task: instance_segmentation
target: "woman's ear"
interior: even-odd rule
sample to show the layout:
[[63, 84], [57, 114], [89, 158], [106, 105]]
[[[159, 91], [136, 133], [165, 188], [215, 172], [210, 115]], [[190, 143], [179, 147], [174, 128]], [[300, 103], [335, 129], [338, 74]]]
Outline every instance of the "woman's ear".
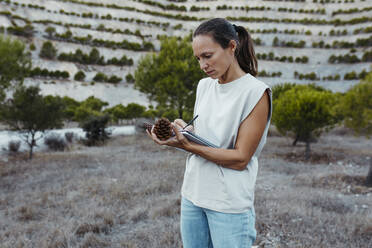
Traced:
[[235, 40], [230, 40], [229, 45], [229, 50], [230, 48], [234, 55], [236, 48], [237, 50], [237, 44]]

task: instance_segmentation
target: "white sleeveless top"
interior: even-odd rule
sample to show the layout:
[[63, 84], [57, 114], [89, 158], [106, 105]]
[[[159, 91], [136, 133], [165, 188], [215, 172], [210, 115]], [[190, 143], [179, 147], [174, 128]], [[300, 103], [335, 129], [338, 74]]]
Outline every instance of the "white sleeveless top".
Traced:
[[[198, 84], [194, 109], [194, 115], [200, 115], [194, 122], [194, 132], [198, 135], [206, 139], [221, 148], [232, 149], [234, 148], [240, 124], [250, 113], [267, 89], [270, 97], [270, 104], [271, 106], [271, 89], [266, 85], [248, 73], [240, 78], [225, 84], [219, 84], [217, 79], [207, 78], [202, 79]], [[240, 213], [245, 212], [253, 207], [254, 197], [254, 190], [258, 167], [258, 158], [265, 143], [271, 118], [271, 111], [272, 107], [270, 106], [270, 111], [264, 133], [255, 152], [245, 170], [241, 171], [225, 168], [218, 165], [195, 154], [189, 154], [186, 161], [186, 166], [182, 188], [182, 196], [194, 203], [195, 205], [221, 212], [230, 213]]]

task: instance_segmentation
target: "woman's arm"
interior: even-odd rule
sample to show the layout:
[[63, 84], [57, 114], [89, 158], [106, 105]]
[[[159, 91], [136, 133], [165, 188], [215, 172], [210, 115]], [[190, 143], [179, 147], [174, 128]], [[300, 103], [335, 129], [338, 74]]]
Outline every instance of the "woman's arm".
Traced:
[[173, 129], [177, 136], [165, 141], [161, 141], [157, 139], [155, 134], [152, 132], [152, 137], [155, 142], [162, 145], [167, 145], [177, 147], [198, 155], [223, 167], [238, 170], [244, 170], [251, 159], [260, 141], [266, 126], [270, 105], [268, 93], [265, 90], [265, 92], [252, 111], [248, 116], [241, 124], [239, 128], [235, 148], [233, 149], [214, 148], [200, 145], [189, 141], [178, 131], [177, 125], [172, 125]]

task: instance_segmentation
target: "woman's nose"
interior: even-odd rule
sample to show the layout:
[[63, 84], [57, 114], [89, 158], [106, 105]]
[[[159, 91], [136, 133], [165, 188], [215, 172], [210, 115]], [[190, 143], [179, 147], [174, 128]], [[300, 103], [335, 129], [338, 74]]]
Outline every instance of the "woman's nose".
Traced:
[[208, 67], [208, 63], [204, 60], [200, 60], [200, 66], [201, 70], [205, 71]]

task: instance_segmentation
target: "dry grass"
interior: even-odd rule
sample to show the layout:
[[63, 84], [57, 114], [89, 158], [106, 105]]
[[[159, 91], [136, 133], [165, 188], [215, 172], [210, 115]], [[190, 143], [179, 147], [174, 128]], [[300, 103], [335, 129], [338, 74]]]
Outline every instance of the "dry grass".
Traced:
[[[170, 148], [156, 146], [142, 134], [132, 136], [113, 137], [104, 147], [86, 147], [74, 143], [68, 152], [37, 153], [31, 163], [26, 160], [26, 155], [11, 156], [8, 162], [0, 162], [0, 248], [25, 247], [56, 248], [79, 247], [103, 247], [152, 248], [181, 247], [179, 228], [180, 194], [186, 153]], [[313, 147], [312, 161], [304, 161], [302, 155], [305, 147], [301, 144], [292, 148], [290, 139], [281, 137], [272, 132], [261, 158], [256, 190], [256, 204], [258, 237], [256, 244], [260, 247], [371, 247], [372, 224], [372, 190], [362, 185], [362, 181], [368, 170], [368, 157], [372, 148], [371, 142], [362, 138], [356, 138], [338, 130], [337, 132], [323, 137]]]

